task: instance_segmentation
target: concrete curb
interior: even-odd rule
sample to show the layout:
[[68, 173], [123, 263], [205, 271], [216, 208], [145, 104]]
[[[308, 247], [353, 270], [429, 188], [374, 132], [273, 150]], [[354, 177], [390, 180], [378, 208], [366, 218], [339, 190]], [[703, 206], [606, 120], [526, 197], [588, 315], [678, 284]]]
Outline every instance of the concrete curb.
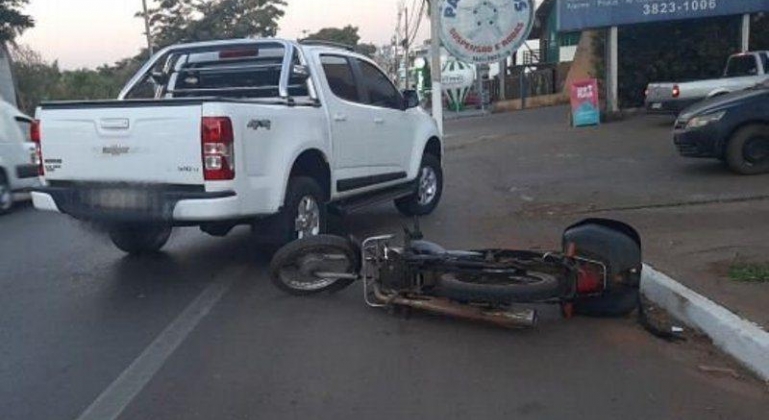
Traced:
[[769, 334], [757, 325], [742, 318], [710, 300], [686, 287], [646, 264], [643, 270], [641, 288], [644, 295], [690, 327], [696, 328], [709, 336], [716, 346], [736, 359], [764, 380], [769, 381]]

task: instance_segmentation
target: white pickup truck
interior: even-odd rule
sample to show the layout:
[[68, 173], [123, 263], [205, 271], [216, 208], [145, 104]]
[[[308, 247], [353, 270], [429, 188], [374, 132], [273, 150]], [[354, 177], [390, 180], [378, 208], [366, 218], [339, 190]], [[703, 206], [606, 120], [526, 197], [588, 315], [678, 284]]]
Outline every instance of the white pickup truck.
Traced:
[[33, 130], [43, 164], [43, 186], [31, 193], [36, 209], [60, 212], [107, 227], [114, 245], [131, 254], [159, 251], [167, 241], [174, 226], [197, 226], [210, 235], [224, 236], [236, 225], [251, 225], [257, 234], [282, 242], [324, 232], [328, 210], [343, 212], [391, 199], [405, 215], [428, 215], [438, 206], [443, 190], [443, 146], [435, 121], [419, 107], [415, 92], [399, 92], [385, 74], [371, 60], [341, 47], [318, 42], [299, 43], [276, 39], [243, 39], [179, 45], [167, 48], [154, 55], [127, 84], [116, 101], [44, 102], [37, 111], [38, 124]]
[[705, 99], [743, 90], [765, 82], [769, 79], [769, 50], [733, 54], [728, 60], [722, 78], [687, 82], [677, 82], [653, 83], [649, 84], [646, 90], [645, 105], [648, 113], [678, 115], [686, 108]]

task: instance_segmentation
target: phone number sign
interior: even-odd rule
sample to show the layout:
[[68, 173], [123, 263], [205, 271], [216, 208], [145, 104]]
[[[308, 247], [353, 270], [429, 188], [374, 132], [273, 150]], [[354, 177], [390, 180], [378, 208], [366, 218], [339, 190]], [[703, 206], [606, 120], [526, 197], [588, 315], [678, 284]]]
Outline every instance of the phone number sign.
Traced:
[[560, 32], [642, 23], [723, 16], [769, 11], [769, 0], [558, 0], [557, 9], [557, 27]]

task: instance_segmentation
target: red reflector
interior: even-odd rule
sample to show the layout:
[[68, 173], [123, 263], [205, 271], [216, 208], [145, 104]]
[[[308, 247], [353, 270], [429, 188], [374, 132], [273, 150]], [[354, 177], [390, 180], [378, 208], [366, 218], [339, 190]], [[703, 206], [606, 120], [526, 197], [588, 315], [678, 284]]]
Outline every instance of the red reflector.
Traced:
[[259, 53], [258, 49], [242, 49], [238, 50], [224, 50], [219, 53], [219, 58], [222, 59], [243, 58], [246, 57], [257, 57]]
[[201, 125], [201, 149], [204, 174], [204, 179], [208, 181], [225, 180], [232, 180], [235, 176], [234, 132], [231, 120], [226, 117], [203, 117]]
[[586, 295], [599, 293], [603, 291], [604, 287], [603, 269], [599, 265], [588, 263], [581, 263], [578, 270], [577, 289], [577, 293], [580, 295]]
[[41, 129], [39, 120], [34, 120], [30, 127], [30, 136], [31, 140], [35, 145], [35, 152], [37, 159], [36, 159], [38, 166], [38, 176], [45, 176], [44, 169], [44, 164], [42, 155], [41, 144]]
[[681, 92], [680, 93], [680, 89], [678, 85], [675, 85], [672, 89], [672, 96], [675, 98], [679, 97]]

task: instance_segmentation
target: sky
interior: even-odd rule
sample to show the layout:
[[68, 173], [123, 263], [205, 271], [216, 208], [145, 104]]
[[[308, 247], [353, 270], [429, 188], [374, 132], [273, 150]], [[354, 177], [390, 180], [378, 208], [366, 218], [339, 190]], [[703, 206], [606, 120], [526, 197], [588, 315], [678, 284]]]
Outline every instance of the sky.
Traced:
[[[141, 9], [141, 0], [31, 0], [25, 11], [36, 19], [36, 27], [26, 32], [18, 41], [41, 53], [46, 60], [58, 60], [61, 67], [67, 69], [86, 67], [91, 68], [134, 55], [145, 43], [143, 21], [132, 16]], [[394, 33], [399, 2], [404, 1], [409, 8], [412, 2], [419, 4], [421, 0], [287, 0], [286, 14], [280, 21], [280, 37], [295, 39], [301, 37], [303, 29], [312, 32], [324, 27], [351, 25], [358, 26], [362, 41], [378, 44], [388, 44]], [[429, 24], [424, 24], [420, 31], [419, 42], [429, 36]]]

